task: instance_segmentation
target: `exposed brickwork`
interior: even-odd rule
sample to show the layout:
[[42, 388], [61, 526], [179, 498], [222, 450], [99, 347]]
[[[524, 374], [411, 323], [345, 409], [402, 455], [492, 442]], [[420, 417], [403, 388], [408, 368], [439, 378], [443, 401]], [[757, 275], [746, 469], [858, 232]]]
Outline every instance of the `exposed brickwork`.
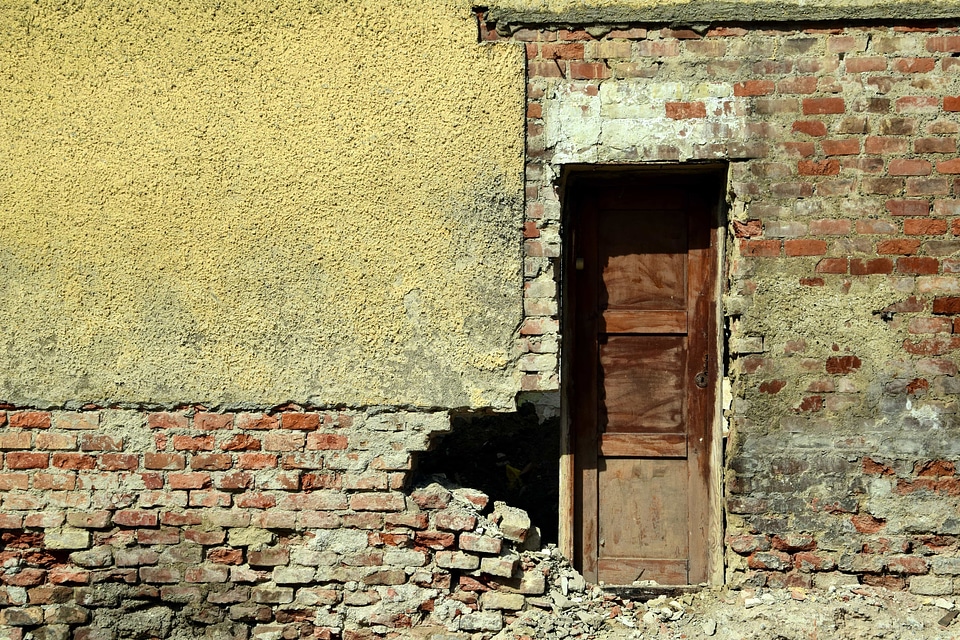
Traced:
[[[0, 478], [0, 555], [4, 570], [0, 587], [0, 626], [6, 638], [41, 637], [101, 639], [169, 636], [219, 638], [379, 638], [416, 624], [446, 630], [496, 631], [504, 624], [503, 606], [480, 605], [477, 593], [502, 588], [515, 595], [514, 609], [523, 607], [525, 596], [544, 594], [544, 575], [518, 555], [532, 524], [523, 512], [500, 504], [494, 505], [479, 491], [430, 485], [412, 491], [406, 486], [412, 452], [424, 449], [430, 436], [450, 428], [447, 414], [284, 411], [273, 415], [101, 411], [83, 414], [86, 424], [103, 425], [76, 437], [77, 415], [66, 412], [33, 412], [31, 419], [0, 428], [0, 445], [4, 450]], [[271, 464], [246, 464], [249, 455], [270, 457]], [[249, 427], [267, 422], [278, 427], [273, 432]], [[42, 440], [53, 453], [32, 452]], [[72, 462], [57, 466], [58, 455]]]
[[[956, 446], [960, 296], [960, 197], [956, 138], [960, 130], [960, 68], [953, 56], [958, 38], [954, 29], [791, 29], [713, 28], [702, 34], [641, 25], [599, 36], [546, 29], [522, 31], [528, 63], [527, 216], [525, 231], [525, 319], [521, 332], [523, 389], [557, 390], [558, 295], [563, 167], [569, 164], [729, 161], [727, 257], [724, 295], [732, 402], [725, 416], [731, 432], [727, 445], [728, 580], [773, 585], [826, 585], [855, 576], [863, 583], [953, 593], [952, 579], [943, 567], [958, 551], [954, 476], [918, 482], [909, 471], [923, 459], [960, 457]], [[811, 537], [806, 548], [775, 547], [774, 540], [800, 534]], [[602, 64], [607, 70], [586, 79], [572, 70], [579, 64]], [[859, 462], [863, 458], [891, 465], [880, 477]], [[565, 55], [556, 55], [551, 43], [563, 41]]]

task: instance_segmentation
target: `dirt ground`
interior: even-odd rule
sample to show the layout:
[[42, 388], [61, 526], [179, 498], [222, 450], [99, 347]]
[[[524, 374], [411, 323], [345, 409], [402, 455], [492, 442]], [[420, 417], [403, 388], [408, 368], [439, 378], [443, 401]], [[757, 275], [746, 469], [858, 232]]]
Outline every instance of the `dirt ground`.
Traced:
[[960, 596], [931, 597], [861, 585], [838, 586], [827, 589], [713, 588], [672, 596], [661, 595], [647, 600], [616, 595], [589, 584], [552, 547], [523, 554], [524, 564], [538, 566], [546, 576], [546, 590], [541, 597], [528, 597], [525, 609], [505, 617], [506, 626], [498, 633], [474, 634], [473, 639], [560, 639], [569, 638], [607, 640], [675, 639], [772, 640], [960, 639]]
[[[960, 622], [953, 617], [958, 610], [955, 598], [930, 598], [865, 586], [852, 586], [823, 591], [798, 589], [713, 589], [674, 598], [662, 596], [644, 603], [614, 598], [589, 588], [572, 607], [553, 615], [525, 612], [497, 638], [589, 638], [616, 640], [653, 638], [670, 639], [712, 638], [718, 640], [925, 639], [960, 639]], [[521, 624], [528, 617], [529, 625]]]

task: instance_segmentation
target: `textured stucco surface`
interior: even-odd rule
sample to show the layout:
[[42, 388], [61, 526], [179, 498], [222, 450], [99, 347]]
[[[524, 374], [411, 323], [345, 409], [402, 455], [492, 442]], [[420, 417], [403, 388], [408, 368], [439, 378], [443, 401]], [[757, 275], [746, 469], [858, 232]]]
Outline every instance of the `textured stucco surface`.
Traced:
[[489, 18], [494, 22], [515, 24], [550, 23], [588, 24], [595, 22], [636, 22], [678, 21], [689, 24], [706, 22], [825, 20], [876, 19], [925, 19], [954, 18], [960, 16], [960, 2], [953, 0], [938, 1], [930, 0], [708, 0], [493, 0], [489, 4]]
[[266, 405], [293, 400], [321, 405], [511, 406], [517, 387], [512, 339], [521, 314], [520, 239], [523, 157], [523, 52], [514, 45], [480, 46], [468, 2], [438, 1], [190, 2], [124, 2], [4, 2], [0, 8], [0, 378], [0, 402], [36, 405], [199, 402], [223, 406]]

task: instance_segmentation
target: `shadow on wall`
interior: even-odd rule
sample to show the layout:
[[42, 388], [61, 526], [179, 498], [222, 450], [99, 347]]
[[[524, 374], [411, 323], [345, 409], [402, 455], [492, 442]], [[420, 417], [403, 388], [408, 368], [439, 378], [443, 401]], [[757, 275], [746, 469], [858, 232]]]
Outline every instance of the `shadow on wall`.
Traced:
[[527, 511], [533, 525], [541, 529], [542, 544], [557, 543], [558, 522], [560, 431], [560, 418], [547, 418], [541, 423], [532, 405], [522, 405], [517, 413], [455, 416], [452, 420], [452, 431], [439, 440], [430, 451], [419, 454], [414, 485], [422, 484], [431, 475], [444, 475], [458, 485], [484, 491], [493, 501], [503, 501], [510, 505]]

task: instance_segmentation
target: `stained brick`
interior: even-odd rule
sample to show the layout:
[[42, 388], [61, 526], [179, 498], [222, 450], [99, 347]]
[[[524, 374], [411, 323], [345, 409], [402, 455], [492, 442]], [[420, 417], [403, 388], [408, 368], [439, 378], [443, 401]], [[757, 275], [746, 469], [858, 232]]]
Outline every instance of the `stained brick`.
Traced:
[[5, 455], [6, 465], [8, 469], [38, 469], [47, 468], [49, 464], [49, 454], [45, 453], [17, 452], [10, 452]]
[[195, 428], [206, 430], [219, 430], [232, 428], [234, 418], [233, 414], [223, 414], [204, 412], [197, 412], [193, 418], [193, 424]]
[[114, 437], [105, 435], [83, 434], [79, 437], [80, 451], [93, 451], [118, 452], [123, 450], [123, 436]]
[[929, 215], [931, 206], [929, 200], [921, 200], [904, 199], [900, 200], [888, 200], [885, 204], [887, 211], [894, 216], [924, 216]]
[[51, 415], [49, 412], [37, 411], [19, 411], [7, 414], [8, 423], [10, 428], [33, 429], [48, 429], [51, 425]]

